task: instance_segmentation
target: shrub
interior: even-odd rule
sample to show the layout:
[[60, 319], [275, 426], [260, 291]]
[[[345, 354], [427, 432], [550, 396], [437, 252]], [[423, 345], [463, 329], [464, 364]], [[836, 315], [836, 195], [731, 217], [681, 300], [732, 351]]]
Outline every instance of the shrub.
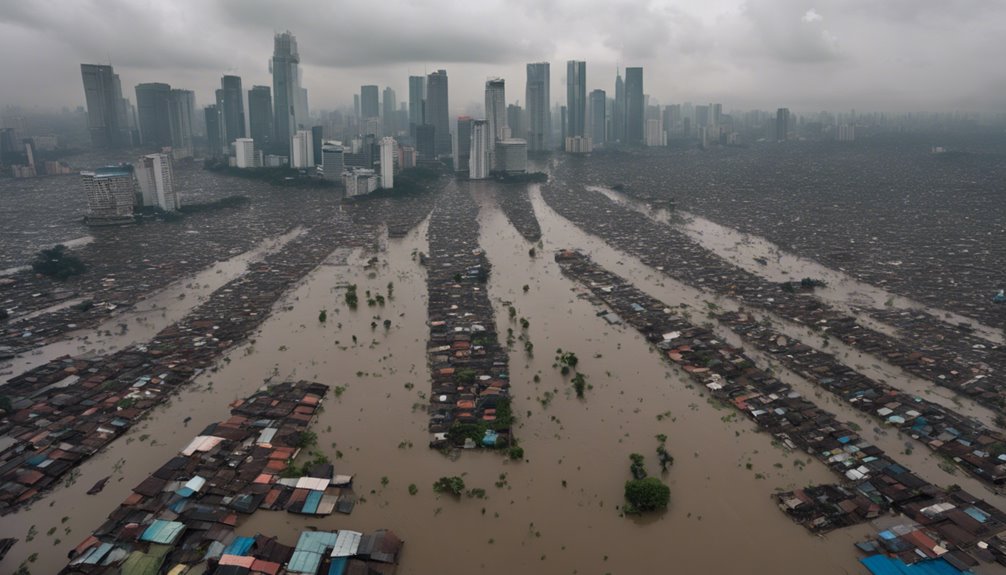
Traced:
[[80, 258], [68, 251], [65, 245], [60, 244], [52, 248], [44, 249], [39, 252], [32, 263], [32, 271], [50, 278], [62, 281], [85, 272], [87, 267]]
[[641, 479], [635, 479], [626, 482], [624, 495], [627, 503], [626, 512], [638, 512], [657, 511], [666, 509], [670, 498], [670, 488], [654, 476]]
[[437, 480], [433, 485], [433, 490], [438, 493], [448, 493], [459, 498], [466, 488], [463, 480], [461, 477], [455, 476], [448, 477], [444, 476]]

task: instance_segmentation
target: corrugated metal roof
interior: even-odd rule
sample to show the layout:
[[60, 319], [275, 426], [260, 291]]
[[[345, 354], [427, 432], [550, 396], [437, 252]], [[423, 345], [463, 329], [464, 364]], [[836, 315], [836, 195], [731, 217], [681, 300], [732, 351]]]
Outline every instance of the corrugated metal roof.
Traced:
[[316, 574], [322, 560], [328, 549], [334, 547], [338, 535], [333, 532], [303, 532], [300, 537], [296, 548], [287, 565], [288, 572], [292, 574]]
[[185, 529], [185, 524], [173, 521], [155, 520], [144, 532], [141, 536], [140, 540], [156, 543], [168, 545], [172, 544], [181, 534]]
[[362, 533], [348, 530], [340, 530], [330, 557], [350, 557], [356, 555], [362, 535]]

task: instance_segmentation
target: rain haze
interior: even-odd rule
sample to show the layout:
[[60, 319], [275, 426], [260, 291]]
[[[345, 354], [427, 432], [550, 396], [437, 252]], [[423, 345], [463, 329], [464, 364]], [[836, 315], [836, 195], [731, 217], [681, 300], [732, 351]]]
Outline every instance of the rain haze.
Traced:
[[307, 1], [0, 0], [0, 573], [80, 575], [450, 575], [686, 573], [801, 575], [1006, 575], [1006, 66], [1006, 2], [987, 0], [666, 0]]
[[[642, 66], [647, 70], [646, 91], [662, 103], [715, 100], [740, 108], [775, 108], [781, 100], [804, 111], [851, 109], [886, 111], [956, 110], [989, 112], [1001, 110], [1006, 71], [988, 60], [1004, 50], [1006, 4], [981, 0], [838, 0], [811, 2], [798, 0], [670, 2], [660, 1], [526, 1], [444, 2], [426, 1], [274, 3], [260, 0], [212, 2], [83, 1], [74, 2], [4, 0], [0, 5], [0, 64], [9, 78], [0, 87], [0, 103], [55, 107], [80, 105], [83, 96], [74, 74], [77, 62], [112, 63], [127, 85], [155, 81], [195, 90], [200, 103], [210, 99], [222, 73], [240, 74], [247, 85], [268, 83], [272, 33], [289, 29], [298, 37], [305, 86], [319, 110], [346, 105], [361, 84], [389, 85], [402, 94], [407, 76], [447, 67], [452, 73], [452, 108], [461, 109], [481, 100], [482, 81], [490, 75], [522, 82], [524, 62], [587, 60], [587, 86], [612, 90], [617, 67]], [[553, 73], [556, 88], [563, 76]]]

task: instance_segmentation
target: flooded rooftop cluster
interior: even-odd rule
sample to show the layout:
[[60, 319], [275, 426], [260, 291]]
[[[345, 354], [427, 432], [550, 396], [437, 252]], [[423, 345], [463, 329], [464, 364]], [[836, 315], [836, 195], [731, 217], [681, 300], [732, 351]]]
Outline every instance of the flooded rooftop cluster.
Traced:
[[294, 240], [212, 294], [210, 298], [178, 322], [161, 330], [153, 339], [106, 356], [84, 360], [60, 358], [11, 379], [3, 389], [13, 408], [1, 424], [6, 443], [0, 455], [3, 462], [1, 509], [6, 511], [29, 502], [59, 481], [72, 468], [116, 438], [179, 387], [220, 360], [224, 352], [247, 338], [267, 317], [279, 297], [325, 259], [335, 247], [358, 245], [374, 234], [372, 228], [354, 232], [344, 219], [332, 216], [328, 225], [319, 225]]
[[641, 213], [614, 202], [600, 192], [581, 188], [561, 180], [543, 188], [543, 198], [557, 211], [590, 233], [635, 256], [664, 274], [697, 288], [737, 300], [745, 305], [770, 312], [786, 321], [812, 329], [899, 367], [905, 371], [962, 395], [971, 397], [994, 410], [1006, 411], [1006, 353], [984, 354], [982, 362], [963, 362], [960, 358], [975, 353], [968, 341], [957, 339], [942, 339], [938, 342], [897, 338], [877, 330], [806, 291], [791, 289], [732, 264], [670, 225], [654, 221]]
[[1006, 435], [954, 410], [911, 393], [907, 393], [885, 383], [874, 380], [845, 365], [834, 355], [821, 351], [758, 322], [749, 314], [741, 312], [718, 313], [716, 319], [741, 336], [745, 342], [764, 352], [806, 380], [834, 394], [855, 408], [873, 417], [879, 424], [900, 429], [923, 445], [945, 457], [947, 462], [959, 465], [984, 482], [999, 485], [1006, 481]]
[[28, 269], [0, 276], [0, 306], [7, 309], [11, 319], [0, 326], [0, 347], [10, 347], [16, 353], [47, 343], [78, 329], [90, 328], [114, 315], [116, 311], [136, 303], [149, 293], [188, 276], [219, 261], [247, 251], [266, 238], [275, 237], [294, 228], [319, 224], [338, 208], [338, 198], [330, 192], [307, 189], [284, 189], [281, 194], [264, 183], [226, 178], [193, 167], [177, 170], [187, 206], [205, 204], [230, 196], [246, 196], [249, 202], [188, 213], [178, 221], [165, 221], [151, 218], [138, 225], [109, 228], [87, 228], [79, 219], [84, 210], [78, 181], [64, 178], [41, 178], [30, 181], [47, 189], [33, 191], [47, 198], [46, 205], [52, 205], [55, 213], [22, 213], [21, 206], [38, 203], [30, 197], [5, 198], [4, 204], [18, 205], [17, 226], [0, 226], [0, 253], [6, 259], [0, 265], [7, 267], [26, 266], [39, 248], [84, 236], [94, 239], [72, 251], [88, 266], [88, 272], [61, 283], [33, 273]]
[[234, 532], [240, 516], [248, 516], [262, 509], [320, 516], [331, 514], [345, 497], [353, 498], [349, 476], [335, 475], [333, 466], [325, 460], [314, 461], [299, 470], [293, 462], [302, 451], [313, 446], [309, 429], [329, 389], [326, 385], [302, 381], [277, 384], [233, 403], [230, 418], [207, 426], [182, 451], [144, 479], [92, 534], [74, 548], [62, 573], [84, 574], [181, 572], [228, 573], [316, 573], [324, 567], [326, 573], [344, 574], [376, 561], [380, 573], [393, 573], [402, 542], [392, 533], [384, 530], [369, 534], [348, 530], [303, 533], [294, 548], [267, 534], [240, 537]]
[[1006, 177], [1002, 142], [994, 138], [941, 136], [956, 153], [931, 154], [932, 139], [919, 135], [900, 134], [857, 141], [855, 147], [826, 142], [711, 149], [632, 156], [597, 154], [576, 164], [568, 175], [576, 181], [600, 185], [618, 185], [627, 195], [663, 207], [673, 200], [679, 209], [693, 212], [745, 232], [760, 235], [785, 249], [935, 307], [951, 310], [993, 326], [1006, 324], [1006, 307], [993, 304], [994, 293], [1004, 288], [1001, 270], [1006, 269], [1006, 220], [1003, 216], [1002, 182]]
[[468, 192], [450, 183], [446, 192], [438, 198], [429, 229], [429, 254], [426, 258], [430, 336], [428, 353], [432, 379], [429, 431], [433, 434], [432, 445], [460, 447], [511, 447], [511, 407], [507, 349], [499, 345], [493, 307], [486, 289], [491, 266], [479, 244], [478, 207]]
[[[870, 443], [855, 430], [761, 368], [742, 351], [722, 341], [709, 329], [695, 326], [658, 300], [654, 299], [578, 252], [566, 250], [555, 255], [563, 272], [589, 288], [592, 297], [642, 333], [669, 360], [689, 374], [695, 382], [704, 387], [713, 398], [741, 412], [786, 448], [808, 452], [834, 471], [848, 487], [849, 498], [834, 498], [833, 504], [819, 507], [837, 518], [821, 514], [809, 519], [796, 512], [803, 523], [816, 531], [863, 522], [893, 508], [955, 544], [939, 555], [961, 569], [977, 565], [979, 560], [997, 561], [1006, 555], [1006, 543], [994, 537], [1006, 529], [1006, 514], [992, 505], [958, 489], [945, 489], [932, 484], [897, 462], [877, 446]], [[959, 521], [959, 515], [948, 512], [960, 508], [968, 512], [966, 516], [979, 518], [973, 521]], [[979, 546], [979, 540], [995, 539], [997, 547]], [[797, 501], [783, 507], [800, 510], [802, 500]]]

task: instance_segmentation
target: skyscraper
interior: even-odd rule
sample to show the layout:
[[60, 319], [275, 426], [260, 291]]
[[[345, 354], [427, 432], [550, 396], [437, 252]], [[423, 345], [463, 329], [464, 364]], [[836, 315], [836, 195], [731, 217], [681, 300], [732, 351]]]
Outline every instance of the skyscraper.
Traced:
[[88, 172], [81, 172], [81, 178], [87, 198], [88, 210], [85, 222], [90, 225], [103, 225], [132, 223], [135, 199], [135, 180], [132, 166], [125, 165], [101, 168]]
[[165, 211], [176, 211], [182, 206], [174, 186], [172, 159], [168, 154], [159, 153], [142, 156], [136, 164], [136, 175], [142, 194], [144, 207], [158, 207]]
[[207, 143], [207, 150], [209, 157], [214, 158], [222, 155], [223, 151], [220, 113], [216, 105], [211, 105], [204, 108]]
[[505, 81], [500, 78], [486, 80], [485, 89], [485, 112], [493, 142], [505, 139], [505, 130], [507, 126], [506, 111], [505, 88]]
[[448, 77], [446, 71], [442, 69], [428, 75], [427, 80], [427, 100], [425, 114], [425, 123], [435, 127], [435, 150], [437, 155], [445, 155], [450, 154], [452, 145], [450, 131], [448, 87]]
[[586, 104], [586, 74], [585, 61], [577, 61], [569, 60], [567, 64], [567, 106], [566, 137], [585, 136]]
[[381, 187], [385, 189], [392, 189], [394, 186], [394, 159], [396, 155], [396, 143], [393, 137], [383, 137], [380, 142], [380, 167]]
[[272, 100], [270, 87], [266, 86], [254, 86], [248, 93], [249, 120], [250, 136], [258, 150], [272, 151], [272, 144], [274, 133]]
[[380, 116], [379, 103], [379, 88], [375, 85], [363, 85], [360, 90], [361, 112], [361, 117], [365, 119], [368, 118], [376, 118]]
[[228, 146], [238, 138], [245, 138], [245, 118], [241, 77], [230, 75], [224, 75], [221, 80], [221, 89], [217, 91], [217, 105], [221, 113], [223, 137], [224, 144]]
[[193, 156], [193, 120], [195, 112], [195, 96], [193, 91], [187, 90], [171, 89], [169, 100], [169, 116], [170, 132], [174, 158], [184, 158]]
[[455, 171], [460, 172], [468, 172], [471, 149], [472, 127], [473, 119], [468, 116], [462, 116], [457, 118], [457, 127], [455, 136], [456, 148], [454, 152], [454, 161]]
[[300, 96], [299, 57], [296, 38], [288, 31], [274, 36], [274, 53], [270, 67], [273, 77], [273, 94], [275, 133], [275, 147], [278, 152], [290, 154], [292, 137], [298, 127], [298, 119], [296, 115], [296, 103]]
[[398, 128], [396, 121], [397, 119], [397, 100], [395, 91], [391, 87], [386, 87], [383, 91], [382, 107], [384, 132], [386, 136], [392, 136], [396, 135]]
[[291, 141], [292, 154], [289, 165], [293, 168], [310, 168], [314, 166], [312, 132], [309, 130], [298, 130], [294, 135]]
[[409, 98], [408, 109], [410, 129], [410, 135], [414, 136], [414, 129], [410, 126], [418, 126], [424, 124], [424, 103], [426, 96], [426, 77], [422, 76], [409, 76]]
[[625, 93], [625, 86], [620, 72], [616, 72], [615, 93], [615, 99], [613, 111], [613, 122], [612, 120], [613, 129], [612, 140], [622, 143], [626, 142], [625, 123], [625, 114], [626, 110]]
[[118, 75], [114, 73], [112, 66], [85, 64], [80, 64], [88, 116], [87, 126], [93, 145], [100, 148], [115, 148], [131, 144], [124, 100]]
[[626, 71], [625, 85], [626, 125], [626, 143], [633, 145], [640, 145], [644, 143], [645, 134], [644, 129], [645, 102], [643, 88], [643, 69], [639, 67], [628, 67]]
[[509, 128], [509, 136], [512, 138], [526, 139], [526, 131], [524, 111], [521, 106], [514, 104], [509, 104], [506, 112], [507, 120], [507, 124]]
[[780, 108], [777, 110], [776, 123], [776, 141], [784, 141], [788, 139], [790, 126], [790, 112], [788, 108]]
[[469, 179], [484, 179], [488, 178], [490, 169], [490, 149], [492, 137], [487, 120], [474, 120], [471, 125], [471, 143], [469, 157]]
[[172, 145], [170, 122], [170, 97], [171, 89], [168, 84], [160, 83], [144, 83], [136, 86], [136, 93], [141, 143], [147, 148], [160, 148]]
[[550, 106], [550, 66], [548, 62], [527, 63], [526, 97], [525, 101], [528, 117], [528, 128], [527, 135], [529, 151], [543, 151], [551, 148], [551, 131], [552, 133]]
[[606, 93], [602, 90], [596, 89], [591, 91], [589, 100], [590, 108], [590, 135], [595, 146], [603, 144], [606, 140]]

